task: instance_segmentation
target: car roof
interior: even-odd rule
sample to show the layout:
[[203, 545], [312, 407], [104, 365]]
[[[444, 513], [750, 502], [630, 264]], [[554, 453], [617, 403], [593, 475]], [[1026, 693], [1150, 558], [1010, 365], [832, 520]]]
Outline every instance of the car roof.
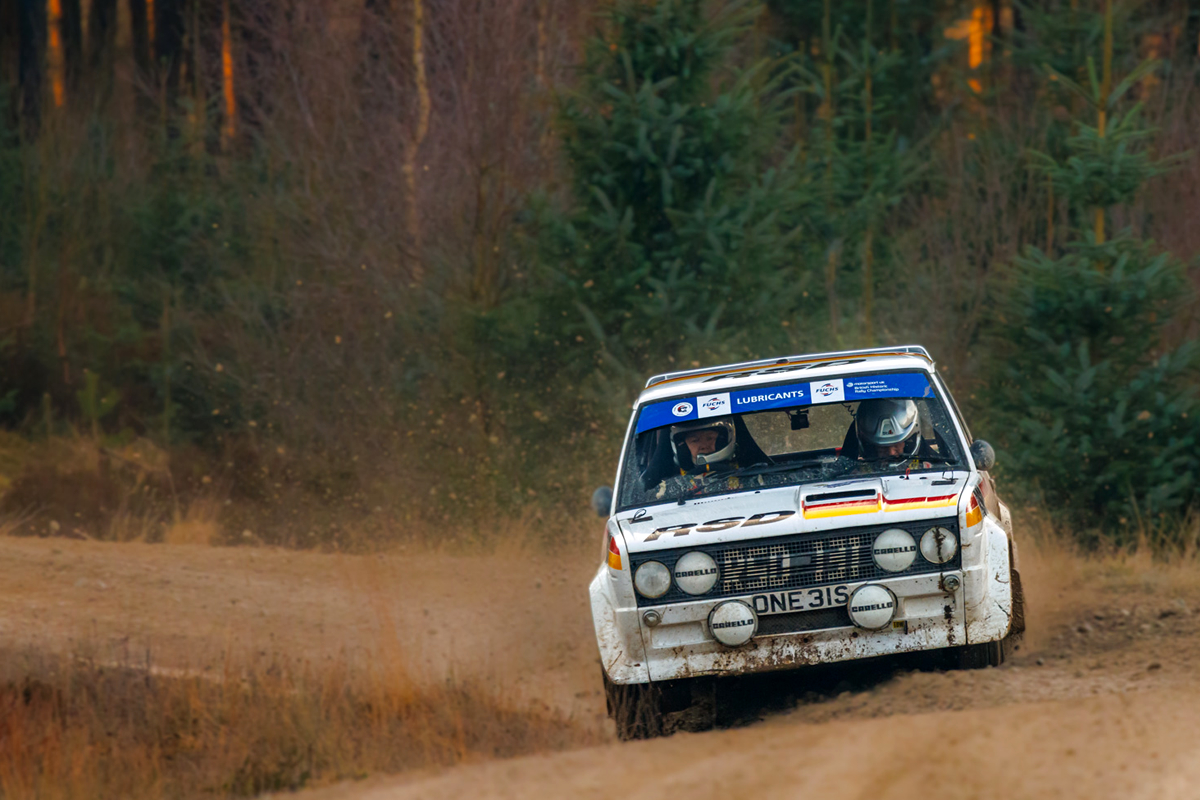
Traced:
[[810, 381], [827, 377], [871, 373], [882, 371], [918, 369], [930, 373], [936, 372], [935, 365], [925, 348], [918, 345], [903, 345], [893, 347], [799, 355], [717, 366], [657, 375], [649, 379], [635, 406], [675, 396], [719, 393], [728, 390], [792, 381]]

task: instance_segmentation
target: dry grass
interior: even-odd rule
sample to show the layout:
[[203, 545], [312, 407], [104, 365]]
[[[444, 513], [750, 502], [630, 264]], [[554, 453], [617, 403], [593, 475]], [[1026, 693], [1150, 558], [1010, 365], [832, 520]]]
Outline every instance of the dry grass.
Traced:
[[347, 486], [332, 488], [321, 482], [315, 456], [281, 449], [262, 464], [278, 486], [269, 493], [246, 488], [262, 478], [243, 466], [237, 452], [223, 456], [182, 446], [168, 451], [141, 437], [122, 444], [73, 434], [31, 440], [0, 432], [0, 534], [54, 536], [122, 542], [164, 542], [174, 544], [270, 544], [299, 549], [368, 552], [411, 546], [440, 550], [477, 552], [518, 547], [540, 551], [577, 539], [580, 516], [588, 517], [588, 499], [594, 485], [579, 471], [563, 478], [550, 499], [531, 490], [521, 493], [522, 502], [502, 504], [442, 485], [437, 492], [410, 478], [407, 461], [392, 470], [381, 456], [360, 458], [365, 477], [347, 478]]
[[269, 791], [290, 790], [380, 772], [395, 772], [581, 745], [595, 736], [548, 709], [515, 709], [481, 687], [447, 681], [437, 686], [414, 687], [403, 670], [353, 676], [346, 668], [274, 665], [245, 674], [183, 677], [141, 667], [97, 665], [83, 662], [40, 662], [28, 660], [25, 677], [0, 686], [0, 798], [125, 798], [250, 796]]
[[1052, 525], [1044, 516], [1026, 510], [1017, 521], [1018, 550], [1031, 619], [1027, 636], [1036, 642], [1053, 628], [1052, 621], [1067, 617], [1080, 609], [1101, 607], [1122, 596], [1134, 605], [1146, 598], [1194, 598], [1200, 594], [1200, 554], [1195, 545], [1196, 516], [1191, 516], [1179, 522], [1179, 529], [1158, 537], [1141, 535], [1135, 547], [1112, 547], [1084, 551], [1072, 531]]
[[222, 501], [214, 495], [202, 495], [188, 502], [186, 509], [181, 513], [177, 513], [172, 521], [163, 529], [162, 540], [166, 544], [218, 544], [222, 535], [219, 519]]
[[1099, 575], [1125, 575], [1136, 580], [1151, 576], [1163, 586], [1179, 584], [1181, 589], [1200, 585], [1200, 516], [1194, 512], [1153, 529], [1136, 526], [1128, 536], [1120, 536], [1122, 540], [1131, 539], [1137, 543], [1132, 547], [1101, 543], [1100, 547], [1084, 550], [1074, 532], [1051, 523], [1043, 516], [1029, 511], [1020, 518], [1020, 546], [1023, 560], [1029, 554], [1039, 570], [1052, 571], [1059, 580], [1066, 580], [1071, 586], [1090, 582]]
[[48, 438], [20, 449], [0, 443], [0, 461], [5, 462], [6, 481], [0, 485], [0, 517], [17, 534], [54, 535], [122, 541], [150, 541], [157, 537], [175, 499], [166, 454], [144, 439], [120, 446], [107, 446], [93, 436], [68, 435]]

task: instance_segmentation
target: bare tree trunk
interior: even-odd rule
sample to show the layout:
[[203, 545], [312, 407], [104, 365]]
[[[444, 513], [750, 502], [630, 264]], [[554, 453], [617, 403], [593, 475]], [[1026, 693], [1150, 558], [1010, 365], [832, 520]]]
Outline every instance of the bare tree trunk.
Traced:
[[221, 52], [222, 86], [224, 102], [224, 118], [222, 128], [222, 144], [227, 148], [232, 144], [237, 131], [237, 105], [234, 84], [234, 69], [230, 0], [224, 0], [222, 8], [221, 39], [222, 43]]
[[170, 313], [171, 305], [171, 291], [164, 291], [162, 313], [160, 324], [163, 379], [163, 421], [162, 442], [164, 446], [169, 446], [171, 439], [171, 423], [173, 412], [171, 388], [171, 317]]
[[46, 47], [46, 7], [43, 0], [18, 0], [18, 22], [19, 36], [18, 77], [21, 93], [20, 111], [28, 134], [35, 135], [40, 126]]
[[[1107, 118], [1107, 107], [1112, 88], [1113, 30], [1113, 17], [1112, 0], [1105, 0], [1105, 20], [1103, 50], [1102, 79], [1100, 94], [1100, 107], [1098, 113], [1098, 135], [1102, 139], [1106, 136]], [[1106, 241], [1105, 220], [1105, 208], [1097, 207], [1094, 212], [1094, 236], [1097, 244], [1102, 244]]]
[[164, 117], [173, 106], [180, 87], [180, 75], [183, 62], [183, 41], [184, 25], [183, 8], [184, 0], [154, 0], [153, 6], [154, 20], [154, 52], [162, 68], [156, 76], [160, 92], [160, 107]]
[[873, 5], [872, 0], [867, 0], [866, 27], [865, 71], [863, 112], [864, 116], [864, 159], [866, 166], [864, 193], [867, 215], [863, 260], [863, 299], [865, 344], [869, 347], [874, 345], [875, 338], [873, 324], [873, 212], [869, 195], [871, 188], [871, 167], [873, 128], [873, 81], [871, 57], [871, 42]]
[[548, 86], [547, 71], [547, 61], [549, 37], [548, 32], [548, 17], [549, 11], [548, 0], [538, 0], [537, 5], [536, 69], [535, 74], [539, 88], [544, 89]]
[[67, 321], [70, 278], [66, 262], [65, 253], [60, 253], [58, 276], [58, 303], [55, 342], [61, 368], [64, 387], [70, 387], [72, 383], [69, 352], [67, 344]]
[[113, 50], [115, 46], [117, 23], [117, 0], [91, 0], [88, 21], [88, 59], [89, 69], [93, 71], [103, 70], [107, 74], [111, 69]]
[[[822, 68], [824, 99], [820, 113], [825, 123], [825, 138], [826, 160], [824, 176], [824, 187], [828, 214], [832, 217], [833, 189], [833, 171], [836, 143], [834, 95], [834, 55], [831, 28], [831, 0], [825, 0], [822, 33], [822, 54], [824, 61]], [[830, 321], [830, 330], [835, 341], [838, 337], [838, 325], [840, 313], [837, 295], [837, 276], [841, 242], [831, 241], [828, 248], [825, 279]]]
[[66, 88], [69, 95], [77, 91], [84, 70], [83, 57], [82, 11], [80, 0], [62, 0], [61, 32], [65, 70]]
[[65, 63], [62, 32], [63, 25], [61, 0], [47, 0], [47, 23], [46, 34], [47, 40], [45, 64], [55, 108], [64, 106], [66, 99]]
[[149, 74], [152, 63], [151, 40], [149, 25], [148, 9], [146, 0], [129, 0], [133, 53], [137, 69], [143, 76]]
[[420, 208], [417, 179], [417, 161], [420, 148], [428, 132], [431, 109], [431, 104], [427, 80], [424, 49], [425, 22], [424, 13], [424, 0], [412, 0], [412, 57], [415, 85], [418, 101], [417, 117], [415, 127], [405, 149], [403, 168], [408, 197], [406, 227], [412, 253], [413, 262], [410, 274], [413, 283], [419, 285], [424, 282], [424, 272]]
[[15, 56], [19, 49], [19, 29], [18, 8], [16, 3], [8, 2], [1, 2], [0, 7], [0, 84], [18, 86], [17, 77], [15, 70], [17, 65]]
[[1049, 257], [1054, 252], [1055, 232], [1055, 223], [1056, 202], [1053, 181], [1051, 177], [1047, 175], [1047, 226], [1046, 253]]
[[387, 40], [387, 32], [397, 30], [395, 9], [389, 0], [364, 0], [360, 22], [359, 48], [363, 55], [364, 110], [374, 112], [390, 106], [382, 97], [385, 93], [390, 97], [392, 87], [387, 77], [395, 70], [394, 49]]

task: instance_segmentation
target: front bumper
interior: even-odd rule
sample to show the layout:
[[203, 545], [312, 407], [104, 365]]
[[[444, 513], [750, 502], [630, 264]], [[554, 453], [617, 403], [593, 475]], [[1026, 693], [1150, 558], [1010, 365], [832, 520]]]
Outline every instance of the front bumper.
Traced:
[[[963, 539], [963, 568], [947, 572], [868, 581], [888, 588], [898, 599], [893, 625], [876, 632], [847, 625], [793, 633], [759, 634], [743, 647], [731, 648], [714, 641], [706, 627], [709, 612], [725, 599], [690, 601], [655, 607], [663, 619], [656, 627], [645, 626], [630, 593], [620, 597], [607, 567], [602, 566], [590, 586], [596, 636], [605, 672], [614, 683], [627, 684], [711, 675], [747, 674], [892, 654], [936, 649], [997, 640], [1009, 634], [1012, 606], [1008, 536], [1000, 526], [987, 517], [979, 532]], [[942, 579], [956, 574], [963, 584], [953, 594], [942, 590]]]

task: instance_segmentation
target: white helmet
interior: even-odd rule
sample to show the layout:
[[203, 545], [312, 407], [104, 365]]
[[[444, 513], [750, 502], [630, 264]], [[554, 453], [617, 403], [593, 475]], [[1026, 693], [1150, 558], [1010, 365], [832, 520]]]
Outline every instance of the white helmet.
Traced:
[[[702, 420], [672, 425], [670, 429], [670, 439], [675, 462], [681, 469], [689, 470], [693, 468], [723, 462], [733, 457], [736, 443], [736, 434], [735, 427], [729, 417], [715, 420]], [[684, 441], [689, 433], [714, 429], [718, 435], [715, 452], [708, 454], [701, 454], [694, 457]]]
[[861, 455], [869, 455], [879, 447], [904, 443], [903, 455], [897, 458], [913, 458], [919, 450], [922, 440], [920, 432], [918, 407], [915, 402], [906, 398], [879, 398], [862, 401], [857, 409], [856, 428]]

